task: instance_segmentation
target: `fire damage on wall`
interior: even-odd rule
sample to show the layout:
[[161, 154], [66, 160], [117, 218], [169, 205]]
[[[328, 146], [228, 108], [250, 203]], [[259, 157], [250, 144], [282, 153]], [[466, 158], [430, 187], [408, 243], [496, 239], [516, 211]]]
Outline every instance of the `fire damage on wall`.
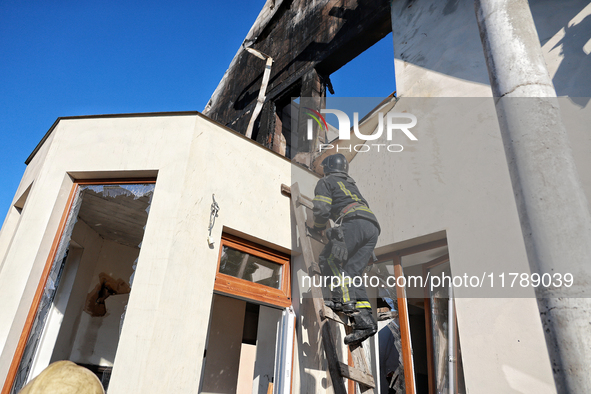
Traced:
[[[302, 0], [268, 0], [262, 10], [203, 112], [212, 119], [255, 140], [266, 147], [306, 166], [311, 167], [311, 154], [325, 137], [315, 129], [312, 141], [307, 139], [305, 133], [291, 135], [291, 120], [298, 118], [298, 130], [302, 130], [299, 124], [305, 118], [291, 113], [291, 99], [295, 97], [311, 97], [316, 109], [322, 108], [326, 91], [335, 94], [329, 76], [391, 32], [390, 1], [384, 0], [363, 2], [355, 0], [328, 0], [311, 2]], [[254, 121], [250, 128], [251, 117]]]

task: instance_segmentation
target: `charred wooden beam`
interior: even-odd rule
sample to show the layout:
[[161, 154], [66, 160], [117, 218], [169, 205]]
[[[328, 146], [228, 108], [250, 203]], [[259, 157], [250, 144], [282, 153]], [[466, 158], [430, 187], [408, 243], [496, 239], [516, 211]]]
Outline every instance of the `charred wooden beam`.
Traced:
[[[245, 40], [244, 45], [265, 53], [275, 59], [267, 91], [267, 101], [274, 101], [282, 97], [296, 85], [302, 88], [297, 95], [304, 97], [324, 97], [327, 77], [381, 39], [391, 31], [390, 4], [388, 0], [361, 1], [357, 0], [328, 0], [312, 2], [305, 0], [268, 1]], [[236, 55], [204, 111], [211, 118], [241, 133], [245, 132], [254, 108], [261, 85], [264, 69], [261, 61], [241, 48]], [[264, 111], [260, 116], [257, 140], [271, 148], [276, 137], [269, 138], [276, 133], [274, 117]], [[298, 138], [302, 144], [297, 151], [309, 151], [315, 145]], [[266, 111], [277, 106], [265, 105]]]

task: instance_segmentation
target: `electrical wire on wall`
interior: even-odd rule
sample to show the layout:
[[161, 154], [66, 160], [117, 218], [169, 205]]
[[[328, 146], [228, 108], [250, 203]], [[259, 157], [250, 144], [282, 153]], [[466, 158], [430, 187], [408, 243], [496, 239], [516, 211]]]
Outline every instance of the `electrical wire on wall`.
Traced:
[[214, 240], [211, 234], [212, 234], [212, 230], [215, 224], [215, 220], [218, 216], [218, 211], [219, 213], [220, 208], [218, 204], [215, 200], [215, 194], [212, 194], [212, 200], [210, 218], [208, 230], [209, 232], [207, 240], [210, 247], [213, 247], [214, 244]]

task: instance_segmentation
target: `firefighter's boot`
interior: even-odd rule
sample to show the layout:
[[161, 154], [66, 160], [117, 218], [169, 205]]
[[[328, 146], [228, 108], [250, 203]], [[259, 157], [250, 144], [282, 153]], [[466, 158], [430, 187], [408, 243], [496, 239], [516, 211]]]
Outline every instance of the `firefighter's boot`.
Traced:
[[356, 301], [349, 301], [351, 302], [347, 302], [343, 303], [342, 308], [343, 313], [344, 313], [348, 316], [353, 316], [353, 314], [357, 311], [356, 306]]
[[323, 288], [324, 292], [323, 291], [324, 297], [324, 304], [335, 312], [343, 312], [343, 301], [341, 293], [337, 287], [331, 291], [327, 289]]
[[349, 345], [359, 343], [372, 336], [377, 332], [377, 323], [372, 314], [370, 309], [364, 308], [353, 314], [353, 319], [354, 321], [352, 325], [353, 331], [348, 335], [344, 339], [344, 344]]
[[332, 299], [324, 301], [325, 305], [331, 309], [335, 312], [341, 312], [343, 311], [343, 307], [342, 300], [338, 298], [332, 298]]

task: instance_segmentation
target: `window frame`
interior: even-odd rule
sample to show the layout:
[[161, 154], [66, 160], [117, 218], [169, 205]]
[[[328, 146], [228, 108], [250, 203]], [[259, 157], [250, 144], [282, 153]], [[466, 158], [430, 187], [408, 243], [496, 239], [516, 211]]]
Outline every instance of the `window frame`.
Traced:
[[[220, 244], [214, 288], [214, 291], [221, 294], [252, 300], [265, 304], [273, 306], [288, 307], [292, 305], [291, 294], [290, 256], [277, 251], [229, 234], [223, 233]], [[220, 266], [223, 248], [226, 246], [250, 255], [265, 259], [282, 266], [281, 273], [281, 280], [279, 289], [275, 289], [271, 287], [231, 276], [220, 272]]]
[[106, 185], [129, 184], [156, 184], [158, 178], [154, 177], [149, 177], [143, 178], [139, 177], [137, 178], [122, 178], [72, 179], [72, 185], [67, 199], [63, 208], [60, 220], [54, 236], [53, 241], [36, 288], [34, 295], [15, 350], [8, 371], [1, 393], [6, 394], [11, 392], [23, 357], [28, 340], [30, 334], [39, 308], [56, 255], [58, 251], [59, 244], [62, 238], [75, 198], [78, 194], [80, 186], [89, 185]]

